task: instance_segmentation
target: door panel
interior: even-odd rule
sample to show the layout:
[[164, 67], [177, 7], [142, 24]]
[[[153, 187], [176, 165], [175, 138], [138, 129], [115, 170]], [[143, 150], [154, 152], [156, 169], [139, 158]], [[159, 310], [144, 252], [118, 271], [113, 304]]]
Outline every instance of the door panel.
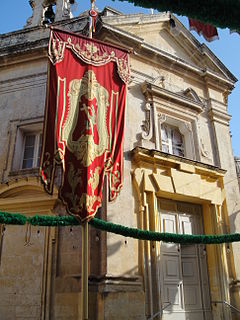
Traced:
[[198, 264], [197, 257], [182, 257], [182, 274], [184, 293], [184, 298], [185, 310], [187, 310], [200, 309], [202, 305], [201, 296], [201, 292], [199, 276]]
[[179, 257], [177, 256], [171, 256], [163, 255], [163, 266], [164, 264], [163, 270], [164, 280], [167, 281], [173, 281], [180, 280], [179, 261]]
[[189, 221], [191, 219], [187, 219], [188, 221], [184, 221], [184, 219], [182, 219], [181, 222], [182, 223], [181, 228], [180, 228], [182, 232], [180, 233], [185, 234], [191, 234], [189, 235], [193, 234], [192, 225], [192, 221]]
[[[161, 232], [176, 233], [178, 232], [177, 227], [177, 215], [175, 214], [174, 214], [165, 213], [161, 214], [161, 224], [160, 228]], [[179, 255], [179, 246], [178, 244], [170, 243], [162, 243], [161, 246], [161, 252], [166, 252], [169, 254], [175, 254]]]
[[[180, 247], [178, 244], [168, 243], [161, 243], [160, 274], [162, 286], [162, 299], [164, 307], [171, 302], [171, 305], [165, 310], [170, 311], [177, 311], [183, 310], [182, 308], [183, 304], [182, 300], [181, 283], [181, 275], [180, 268], [181, 270], [180, 259]], [[161, 225], [163, 232], [177, 233], [177, 215], [175, 214], [163, 213], [161, 216]]]
[[197, 263], [196, 259], [191, 257], [186, 257], [188, 258], [182, 258], [182, 274], [184, 281], [184, 283], [192, 283], [197, 281], [197, 282], [199, 281], [199, 277], [198, 272]]
[[[161, 216], [161, 223], [160, 228], [161, 232], [176, 233], [178, 232], [177, 227], [177, 215], [173, 213], [162, 213]], [[161, 249], [169, 254], [175, 254], [179, 255], [179, 245], [174, 243], [162, 243]]]
[[196, 233], [194, 219], [192, 216], [184, 214], [179, 214], [179, 233], [182, 234], [188, 234], [192, 235], [192, 234]]
[[199, 294], [197, 289], [196, 286], [190, 286], [192, 285], [185, 286], [184, 284], [184, 294], [185, 310], [194, 309], [198, 308], [197, 309], [201, 308], [201, 304], [199, 300]]
[[170, 233], [174, 232], [175, 234], [176, 230], [175, 219], [172, 217], [168, 215], [165, 215], [164, 219], [163, 220], [163, 228], [164, 232], [168, 232]]
[[206, 310], [210, 310], [211, 306], [211, 302], [209, 288], [208, 275], [207, 268], [206, 249], [204, 245], [199, 245], [199, 260], [200, 268], [201, 280], [203, 296], [203, 305]]
[[197, 246], [195, 245], [187, 245], [183, 244], [185, 245], [181, 245], [181, 256], [187, 257], [188, 256], [196, 255], [197, 257]]
[[172, 284], [166, 283], [164, 287], [163, 303], [164, 307], [165, 307], [170, 303], [172, 304], [166, 308], [165, 309], [165, 311], [183, 311], [183, 304], [182, 300], [181, 285], [177, 286], [174, 284]]

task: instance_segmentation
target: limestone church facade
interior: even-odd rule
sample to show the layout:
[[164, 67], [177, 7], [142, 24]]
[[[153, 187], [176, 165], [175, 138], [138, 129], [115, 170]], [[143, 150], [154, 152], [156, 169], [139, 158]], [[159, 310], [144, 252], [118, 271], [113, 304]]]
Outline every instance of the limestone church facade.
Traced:
[[[211, 234], [234, 233], [240, 231], [240, 195], [229, 131], [228, 96], [231, 92], [237, 79], [205, 45], [200, 44], [179, 21], [168, 13], [126, 15], [107, 7], [100, 13], [96, 27], [95, 38], [130, 49], [131, 82], [128, 87], [125, 123], [124, 152], [124, 185], [120, 195], [114, 202], [108, 202], [108, 187], [104, 186], [104, 204], [98, 215], [102, 219], [127, 226], [148, 230], [181, 234]], [[135, 240], [91, 228], [89, 235], [89, 320], [132, 320], [155, 319], [204, 320], [237, 319], [237, 313], [229, 305], [240, 308], [240, 247], [239, 243], [218, 245], [183, 245]], [[48, 61], [47, 52], [49, 29], [45, 26], [51, 23], [59, 28], [84, 35], [88, 35], [88, 12], [72, 19], [71, 6], [74, 1], [40, 1], [29, 1], [34, 11], [23, 30], [0, 35], [0, 172], [1, 176], [0, 195], [0, 211], [23, 213], [28, 216], [35, 214], [51, 215], [66, 214], [63, 206], [57, 198], [57, 180], [54, 194], [50, 196], [44, 192], [38, 176], [39, 158], [42, 140], [42, 129], [46, 94]], [[73, 320], [80, 319], [81, 277], [81, 227], [50, 227], [10, 226], [0, 225], [0, 319]], [[169, 23], [174, 18], [175, 26]]]

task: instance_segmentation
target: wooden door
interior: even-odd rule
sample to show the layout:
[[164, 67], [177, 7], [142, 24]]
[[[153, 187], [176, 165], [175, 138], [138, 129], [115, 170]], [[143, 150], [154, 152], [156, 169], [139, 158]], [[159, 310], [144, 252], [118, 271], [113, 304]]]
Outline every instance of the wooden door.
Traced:
[[[202, 277], [207, 277], [207, 269], [206, 260], [201, 253], [204, 248], [197, 245], [185, 245], [161, 243], [159, 265], [160, 277], [160, 289], [163, 309], [163, 320], [170, 320], [174, 319], [183, 320], [198, 320], [209, 319], [209, 307], [206, 306], [206, 301], [209, 300], [209, 295], [208, 280]], [[163, 201], [160, 210], [160, 231], [181, 234], [196, 234], [202, 233], [202, 226], [199, 206], [170, 202], [167, 203]]]

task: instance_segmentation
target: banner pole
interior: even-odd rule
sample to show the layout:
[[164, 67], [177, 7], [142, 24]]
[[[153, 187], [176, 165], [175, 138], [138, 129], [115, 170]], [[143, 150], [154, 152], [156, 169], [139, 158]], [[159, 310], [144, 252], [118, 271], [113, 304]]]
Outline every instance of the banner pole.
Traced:
[[82, 258], [81, 262], [82, 266], [81, 273], [82, 273], [81, 280], [81, 292], [82, 290], [81, 300], [82, 320], [88, 320], [88, 222], [85, 222], [82, 226]]
[[[93, 37], [93, 20], [89, 12], [89, 38], [92, 39]], [[95, 0], [90, 0], [91, 4], [91, 10], [93, 10], [95, 5]]]
[[[82, 316], [82, 320], [88, 320], [88, 222], [85, 222], [82, 226], [82, 262], [81, 260], [82, 266], [81, 289], [82, 290], [81, 303]], [[92, 19], [89, 14], [89, 38], [92, 39], [92, 35], [93, 29]], [[95, 0], [90, 0], [91, 2], [91, 9], [95, 8], [94, 7]]]

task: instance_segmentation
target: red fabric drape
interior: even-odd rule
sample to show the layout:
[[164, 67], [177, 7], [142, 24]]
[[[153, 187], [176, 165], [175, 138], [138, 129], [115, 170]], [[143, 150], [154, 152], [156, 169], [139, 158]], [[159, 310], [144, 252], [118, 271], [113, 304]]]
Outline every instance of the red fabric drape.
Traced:
[[49, 46], [50, 67], [49, 78], [49, 91], [46, 105], [44, 129], [43, 146], [40, 171], [47, 192], [52, 193], [53, 189], [55, 170], [57, 163], [62, 166], [62, 179], [58, 195], [66, 206], [68, 212], [83, 220], [93, 217], [102, 203], [102, 188], [104, 175], [108, 175], [110, 188], [111, 200], [119, 194], [123, 179], [123, 150], [124, 116], [126, 93], [126, 83], [129, 76], [128, 57], [126, 52], [107, 45], [58, 31], [51, 31]]
[[199, 35], [203, 35], [203, 36], [206, 40], [210, 42], [216, 39], [218, 39], [218, 34], [217, 30], [214, 26], [207, 24], [205, 24], [199, 21], [191, 19], [189, 19], [189, 29], [191, 30], [195, 30]]

